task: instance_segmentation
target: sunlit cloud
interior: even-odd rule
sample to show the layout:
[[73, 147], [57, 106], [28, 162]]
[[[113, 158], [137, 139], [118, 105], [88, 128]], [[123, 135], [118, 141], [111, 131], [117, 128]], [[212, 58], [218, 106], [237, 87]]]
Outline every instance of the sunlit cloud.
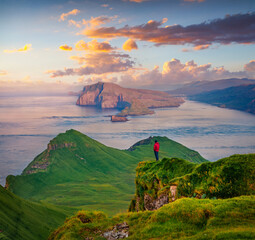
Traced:
[[73, 10], [66, 13], [61, 14], [60, 19], [59, 17], [59, 21], [65, 21], [68, 16], [72, 15], [76, 15], [81, 12], [80, 11], [80, 10], [77, 9], [73, 9]]
[[77, 28], [81, 28], [82, 27], [81, 23], [71, 19], [71, 20], [68, 21], [68, 25], [71, 26], [73, 25], [77, 27]]
[[178, 59], [173, 58], [173, 59], [164, 63], [161, 72], [159, 66], [155, 66], [152, 70], [147, 69], [141, 72], [135, 73], [129, 71], [120, 77], [120, 84], [127, 87], [140, 87], [164, 89], [170, 89], [174, 87], [180, 86], [184, 84], [196, 81], [213, 80], [218, 80], [220, 79], [238, 77], [243, 78], [252, 76], [245, 71], [233, 72], [228, 71], [223, 67], [213, 67], [210, 63], [199, 65], [193, 60], [183, 63]]
[[123, 44], [122, 48], [126, 51], [130, 51], [135, 49], [136, 51], [138, 48], [138, 47], [136, 43], [133, 39], [129, 39]]
[[198, 45], [193, 48], [196, 52], [197, 51], [207, 49], [210, 47], [210, 44], [205, 44], [207, 45]]
[[222, 44], [241, 43], [250, 43], [255, 44], [255, 13], [248, 13], [246, 14], [227, 15], [224, 19], [217, 19], [199, 24], [187, 25], [189, 26], [173, 25], [164, 27], [163, 25], [167, 19], [163, 19], [162, 21], [154, 21], [152, 20], [144, 24], [132, 27], [127, 25], [121, 28], [109, 27], [105, 27], [86, 29], [82, 32], [85, 35], [92, 38], [109, 38], [126, 37], [138, 40], [153, 42], [157, 45], [181, 45], [190, 44], [196, 46], [204, 45], [204, 46], [216, 43]]
[[78, 61], [79, 64], [85, 64], [79, 68], [66, 68], [63, 70], [52, 70], [45, 72], [51, 75], [52, 78], [56, 77], [60, 77], [74, 75], [80, 76], [94, 74], [98, 75], [108, 73], [124, 72], [133, 67], [134, 63], [134, 62], [130, 60], [130, 56], [126, 54], [112, 53], [95, 53], [91, 54], [87, 54], [83, 57], [75, 56], [71, 57], [71, 59]]
[[75, 44], [75, 49], [79, 51], [84, 51], [101, 52], [109, 52], [115, 49], [110, 45], [110, 43], [106, 41], [102, 42], [99, 42], [95, 39], [90, 42], [88, 42], [86, 43], [85, 41], [81, 40]]
[[104, 16], [92, 17], [88, 20], [83, 19], [82, 22], [83, 25], [86, 25], [87, 28], [94, 28], [107, 23], [112, 21], [118, 17], [117, 15], [113, 16]]
[[109, 4], [102, 4], [101, 7], [108, 8], [109, 6]]
[[5, 53], [13, 53], [22, 52], [26, 52], [30, 50], [31, 50], [32, 44], [26, 44], [23, 48], [8, 50], [4, 50]]
[[0, 70], [0, 76], [3, 76], [8, 74], [8, 72], [3, 70]]
[[67, 45], [63, 45], [58, 48], [65, 51], [72, 51], [72, 47], [71, 47]]
[[244, 69], [249, 72], [255, 72], [255, 60], [251, 60], [250, 62], [244, 65]]

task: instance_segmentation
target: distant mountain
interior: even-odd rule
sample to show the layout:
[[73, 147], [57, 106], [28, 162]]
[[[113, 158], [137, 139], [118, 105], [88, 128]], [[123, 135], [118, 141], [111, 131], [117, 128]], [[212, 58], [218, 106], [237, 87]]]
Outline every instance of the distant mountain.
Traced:
[[[142, 115], [148, 112], [149, 114], [154, 113], [147, 108], [170, 107], [177, 107], [181, 105], [184, 101], [181, 97], [174, 97], [165, 92], [159, 91], [125, 88], [121, 87], [116, 84], [99, 82], [96, 84], [85, 86], [76, 103], [77, 105], [86, 106], [95, 106], [101, 108], [113, 108], [122, 109], [127, 108], [127, 115], [134, 113], [137, 115]], [[136, 108], [137, 105], [140, 108]], [[131, 110], [128, 108], [132, 108]], [[133, 103], [136, 102], [136, 104]]]
[[65, 218], [69, 215], [73, 213], [73, 211], [67, 211], [63, 208], [44, 203], [45, 204], [36, 203], [29, 201], [23, 199], [15, 195], [9, 191], [5, 189], [0, 185], [0, 239], [5, 240], [15, 240], [13, 239], [22, 240], [40, 240], [47, 239], [51, 231], [55, 228], [64, 223]]
[[180, 88], [175, 90], [167, 91], [169, 93], [175, 95], [184, 95], [188, 96], [210, 91], [223, 89], [235, 86], [250, 84], [255, 84], [255, 80], [243, 78], [244, 79], [231, 78], [233, 79], [227, 79], [212, 81], [199, 81], [187, 84]]
[[222, 90], [217, 90], [190, 96], [189, 99], [206, 103], [225, 108], [229, 108], [248, 112], [255, 114], [255, 84], [251, 85], [245, 85], [227, 88]]
[[[60, 134], [49, 143], [47, 149], [37, 156], [24, 170], [22, 174], [17, 176], [8, 176], [6, 182], [6, 187], [14, 193], [26, 199], [39, 201], [40, 200], [58, 205], [69, 206], [92, 210], [102, 210], [111, 215], [120, 211], [126, 210], [133, 195], [135, 190], [134, 180], [135, 176], [135, 168], [140, 161], [150, 160], [154, 160], [153, 146], [155, 137], [151, 137], [137, 143], [128, 150], [120, 150], [106, 146], [75, 130], [70, 130], [65, 133]], [[189, 149], [184, 146], [165, 137], [156, 137], [161, 146], [160, 151], [160, 158], [165, 157], [180, 157], [195, 162], [205, 162], [206, 160], [195, 151]]]

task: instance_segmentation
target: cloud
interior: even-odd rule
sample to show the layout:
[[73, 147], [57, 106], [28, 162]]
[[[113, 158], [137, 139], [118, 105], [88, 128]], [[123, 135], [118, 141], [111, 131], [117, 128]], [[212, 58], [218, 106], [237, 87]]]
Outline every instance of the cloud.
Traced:
[[115, 49], [110, 45], [110, 43], [106, 41], [102, 42], [97, 42], [97, 40], [95, 39], [90, 42], [88, 42], [86, 43], [85, 41], [81, 40], [75, 44], [75, 49], [79, 51], [83, 51], [83, 50], [87, 51], [98, 52], [109, 52]]
[[163, 65], [162, 71], [161, 72], [159, 66], [155, 66], [152, 70], [147, 69], [141, 73], [134, 74], [133, 72], [129, 71], [125, 74], [121, 76], [120, 80], [120, 84], [127, 87], [139, 87], [159, 89], [169, 89], [177, 87], [182, 85], [188, 83], [196, 81], [213, 80], [223, 79], [237, 77], [243, 78], [244, 77], [253, 77], [245, 71], [233, 72], [228, 71], [223, 67], [213, 67], [210, 63], [199, 65], [192, 60], [185, 63], [183, 63], [179, 60], [174, 58], [172, 60], [166, 61]]
[[251, 60], [250, 62], [244, 65], [244, 69], [249, 72], [255, 72], [255, 60]]
[[87, 26], [87, 28], [90, 27], [90, 28], [94, 28], [107, 23], [112, 21], [118, 17], [117, 15], [113, 16], [104, 16], [92, 17], [88, 20], [83, 19], [82, 22], [82, 24]]
[[102, 4], [101, 7], [108, 8], [109, 6], [109, 4]]
[[80, 11], [80, 10], [77, 9], [73, 9], [73, 10], [66, 13], [61, 14], [60, 19], [59, 17], [59, 21], [65, 21], [68, 16], [72, 15], [76, 15], [81, 12]]
[[8, 72], [4, 70], [0, 70], [0, 76], [3, 76], [8, 74]]
[[158, 45], [179, 45], [190, 44], [195, 46], [204, 45], [209, 45], [214, 43], [223, 44], [239, 43], [240, 44], [255, 44], [255, 12], [243, 14], [229, 15], [222, 19], [217, 19], [202, 23], [185, 26], [178, 25], [162, 26], [166, 21], [168, 19], [164, 19], [161, 21], [155, 21], [151, 20], [144, 24], [132, 27], [127, 25], [121, 28], [109, 27], [105, 27], [86, 29], [81, 33], [92, 38], [107, 38], [126, 37], [139, 40], [152, 42]]
[[82, 27], [81, 23], [71, 19], [71, 20], [68, 21], [68, 25], [71, 26], [73, 25], [77, 27], [77, 28], [81, 28]]
[[22, 52], [26, 52], [30, 50], [31, 50], [32, 45], [31, 44], [27, 44], [22, 48], [10, 50], [4, 50], [5, 53], [11, 53]]
[[63, 45], [59, 47], [61, 50], [68, 51], [72, 51], [72, 47], [71, 47], [67, 45]]
[[122, 46], [125, 51], [130, 51], [134, 49], [136, 49], [137, 51], [138, 47], [136, 43], [133, 39], [129, 39], [122, 45], [124, 46]]
[[63, 70], [52, 70], [45, 72], [51, 74], [51, 77], [60, 77], [74, 75], [80, 76], [94, 74], [98, 75], [103, 74], [110, 73], [123, 72], [133, 67], [134, 63], [134, 62], [130, 60], [130, 56], [126, 54], [112, 53], [95, 53], [91, 54], [86, 54], [85, 57], [74, 56], [70, 58], [77, 61], [78, 61], [79, 64], [85, 64], [79, 68], [66, 68]]
[[193, 48], [195, 51], [207, 49], [210, 47], [210, 44], [205, 44], [207, 45], [198, 45]]

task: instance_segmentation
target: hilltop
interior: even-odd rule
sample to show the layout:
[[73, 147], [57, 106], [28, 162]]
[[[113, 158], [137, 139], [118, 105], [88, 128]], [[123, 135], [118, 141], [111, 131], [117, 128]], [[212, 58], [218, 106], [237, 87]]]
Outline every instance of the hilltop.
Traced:
[[184, 101], [183, 99], [178, 97], [174, 97], [165, 92], [159, 91], [148, 90], [140, 89], [124, 88], [116, 84], [112, 83], [107, 83], [99, 82], [96, 84], [85, 86], [76, 103], [77, 105], [84, 106], [95, 106], [99, 108], [116, 108], [121, 110], [125, 108], [125, 113], [120, 114], [125, 116], [132, 115], [139, 115], [150, 114], [155, 113], [148, 108], [171, 107], [179, 107]]
[[[54, 204], [92, 210], [102, 210], [111, 215], [120, 211], [126, 211], [135, 191], [135, 186], [134, 182], [136, 165], [141, 161], [154, 160], [153, 145], [155, 137], [151, 137], [137, 143], [127, 150], [121, 150], [109, 147], [102, 144], [75, 130], [69, 130], [65, 133], [60, 134], [49, 142], [47, 149], [40, 154], [26, 167], [21, 175], [15, 176], [11, 175], [7, 177], [6, 186], [12, 192], [23, 198], [31, 200], [42, 200]], [[165, 137], [157, 137], [161, 145], [160, 158], [167, 157], [180, 157], [195, 162], [205, 162], [206, 160], [195, 151], [189, 149], [184, 146]]]
[[73, 213], [73, 210], [62, 208], [48, 204], [44, 203], [44, 204], [37, 203], [25, 200], [15, 195], [9, 191], [5, 189], [0, 185], [0, 239], [7, 240], [15, 239], [24, 240], [39, 240], [46, 239], [49, 235], [52, 230], [60, 225], [64, 223], [65, 218], [69, 215]]
[[255, 84], [252, 84], [248, 85], [244, 85], [233, 87], [228, 88], [220, 90], [216, 90], [198, 94], [188, 97], [192, 100], [198, 101], [214, 105], [220, 107], [225, 108], [229, 108], [243, 111], [248, 112], [255, 114]]

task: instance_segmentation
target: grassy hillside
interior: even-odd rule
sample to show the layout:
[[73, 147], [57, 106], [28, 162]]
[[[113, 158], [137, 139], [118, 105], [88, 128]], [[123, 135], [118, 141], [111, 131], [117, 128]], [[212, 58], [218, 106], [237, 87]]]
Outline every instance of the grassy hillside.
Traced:
[[98, 212], [94, 213], [81, 211], [75, 216], [66, 221], [64, 225], [51, 234], [48, 240], [81, 239], [91, 239], [100, 240], [104, 239], [104, 233], [108, 232], [120, 224], [126, 222], [129, 227], [128, 230], [129, 237], [126, 239], [144, 239], [170, 239], [193, 240], [213, 240], [217, 239], [221, 240], [238, 239], [255, 239], [255, 196], [243, 196], [230, 199], [220, 200], [198, 199], [180, 199], [172, 203], [166, 205], [155, 211], [148, 211], [135, 213], [121, 214], [109, 219], [102, 213]]
[[209, 162], [198, 164], [191, 163], [184, 160], [175, 158], [169, 159], [166, 158], [159, 162], [142, 162], [138, 164], [136, 175], [136, 194], [135, 198], [131, 203], [130, 210], [134, 211], [134, 210], [157, 209], [158, 204], [162, 205], [172, 200], [172, 194], [169, 186], [176, 186], [177, 190], [175, 198], [187, 197], [206, 198], [204, 197], [215, 198], [229, 198], [244, 195], [250, 195], [255, 194], [255, 154], [248, 154], [246, 155], [236, 155], [213, 162]]
[[[26, 199], [35, 200], [43, 200], [58, 205], [70, 206], [90, 210], [102, 210], [111, 215], [120, 211], [126, 211], [135, 191], [135, 187], [134, 182], [136, 165], [141, 161], [154, 159], [153, 152], [153, 146], [154, 138], [147, 139], [142, 143], [140, 142], [128, 150], [120, 150], [108, 147], [90, 138], [75, 130], [70, 130], [65, 133], [60, 134], [48, 143], [48, 148], [34, 159], [23, 172], [23, 174], [18, 176], [7, 176], [7, 183], [8, 189], [14, 193]], [[157, 138], [161, 145], [160, 153], [160, 157], [171, 157], [175, 156], [184, 158], [196, 162], [207, 161], [196, 152], [166, 138]]]
[[41, 204], [28, 201], [20, 198], [16, 196], [12, 193], [5, 189], [0, 185], [0, 239], [6, 239], [13, 240], [11, 239], [26, 240], [36, 239], [41, 240], [46, 239], [51, 231], [55, 228], [64, 223], [66, 216], [71, 214], [74, 212], [69, 209], [59, 208], [55, 206], [47, 204]]
[[234, 109], [249, 112], [255, 114], [255, 84], [251, 84], [253, 85], [245, 85], [227, 88], [222, 90], [218, 90], [212, 91], [205, 93], [201, 93], [196, 95], [190, 96], [190, 99], [197, 101], [203, 102], [217, 106], [221, 107]]

